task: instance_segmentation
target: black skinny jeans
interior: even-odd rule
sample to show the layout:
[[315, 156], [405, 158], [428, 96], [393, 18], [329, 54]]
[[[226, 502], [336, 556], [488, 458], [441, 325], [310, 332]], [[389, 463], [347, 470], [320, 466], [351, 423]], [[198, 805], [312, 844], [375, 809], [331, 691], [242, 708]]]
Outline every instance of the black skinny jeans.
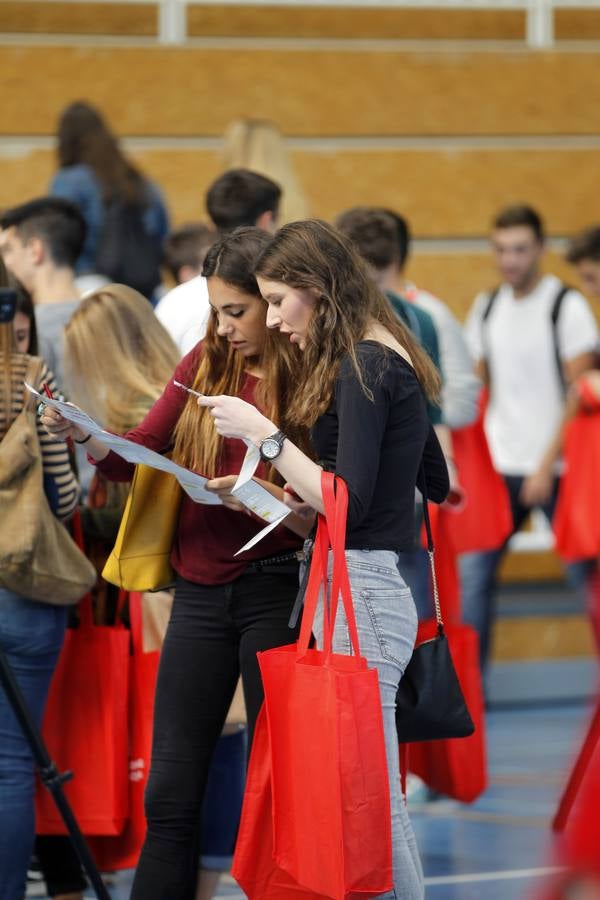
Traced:
[[152, 760], [145, 800], [148, 831], [136, 874], [130, 900], [190, 900], [194, 897], [199, 861], [201, 806], [212, 755], [226, 718], [238, 678], [241, 673], [248, 718], [249, 744], [263, 699], [263, 692], [256, 652], [294, 642], [298, 631], [287, 626], [298, 588], [297, 568], [293, 566], [284, 573], [248, 572], [233, 582], [216, 586], [197, 585], [181, 578], [177, 581], [173, 608], [162, 651], [156, 691]]

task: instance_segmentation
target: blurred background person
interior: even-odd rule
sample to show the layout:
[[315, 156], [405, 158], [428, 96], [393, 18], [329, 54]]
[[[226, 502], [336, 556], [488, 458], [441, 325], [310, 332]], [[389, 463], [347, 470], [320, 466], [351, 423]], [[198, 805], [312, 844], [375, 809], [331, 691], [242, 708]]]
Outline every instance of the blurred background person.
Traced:
[[[161, 282], [162, 247], [169, 230], [169, 218], [165, 202], [158, 186], [146, 178], [123, 153], [116, 138], [98, 110], [86, 101], [77, 101], [66, 107], [59, 118], [57, 152], [59, 169], [50, 183], [49, 194], [70, 200], [79, 207], [87, 225], [86, 239], [76, 264], [76, 276], [101, 275], [111, 281], [122, 282], [136, 289], [149, 299], [156, 299], [156, 292]], [[89, 279], [82, 283], [82, 291], [97, 286], [97, 282]]]
[[[269, 233], [273, 233], [277, 226], [282, 193], [280, 186], [270, 179], [245, 169], [234, 169], [224, 173], [212, 182], [206, 193], [206, 206], [210, 219], [221, 236], [243, 226], [255, 226]], [[206, 280], [200, 273], [167, 292], [156, 307], [156, 315], [174, 340], [182, 355], [186, 354], [205, 336], [210, 310]]]
[[38, 355], [38, 345], [34, 306], [31, 296], [21, 283], [9, 274], [9, 285], [16, 291], [16, 300], [15, 315], [13, 321], [15, 348], [18, 353]]
[[[4, 691], [0, 691], [0, 895], [3, 900], [22, 900], [34, 841], [34, 759]], [[63, 641], [68, 607], [37, 602], [2, 586], [2, 563], [0, 559], [0, 644], [35, 723], [40, 728], [50, 683]], [[68, 519], [75, 510], [79, 495], [78, 485], [70, 466], [66, 443], [50, 438], [38, 421], [37, 432], [42, 463], [44, 490], [52, 512], [62, 520]], [[31, 357], [16, 349], [13, 320], [0, 323], [0, 445], [25, 403], [23, 383]], [[54, 394], [57, 387], [52, 373], [43, 362], [36, 388], [43, 393], [45, 383]], [[0, 259], [0, 288], [10, 287], [5, 266]], [[2, 500], [0, 496], [0, 521], [2, 516]], [[24, 466], [30, 461], [28, 450]]]
[[[63, 331], [79, 302], [80, 290], [75, 279], [75, 267], [86, 237], [86, 225], [79, 208], [68, 200], [56, 197], [40, 197], [4, 211], [0, 218], [0, 253], [8, 269], [29, 292], [35, 307], [36, 329], [40, 355], [46, 360], [61, 390], [68, 395], [69, 390], [63, 364], [64, 350]], [[76, 447], [75, 455], [78, 477], [85, 497], [93, 474], [93, 467], [88, 463], [85, 447]]]
[[[37, 863], [31, 863], [27, 878], [43, 878], [48, 895], [55, 900], [81, 900], [87, 882], [83, 876], [78, 858], [67, 835], [45, 835], [35, 837], [35, 856]], [[29, 292], [13, 277], [9, 277], [10, 286], [16, 291], [16, 309], [13, 321], [15, 343], [17, 352], [37, 356], [38, 348], [34, 305]]]
[[[542, 508], [550, 521], [555, 507], [561, 470], [554, 448], [555, 437], [563, 417], [568, 386], [593, 365], [599, 333], [586, 299], [577, 291], [565, 288], [557, 277], [542, 272], [541, 264], [545, 250], [545, 233], [540, 215], [528, 205], [515, 205], [502, 210], [493, 221], [492, 248], [502, 283], [495, 291], [479, 293], [466, 321], [466, 336], [480, 379], [489, 387], [489, 401], [485, 416], [485, 429], [494, 466], [503, 477], [510, 497], [514, 533], [520, 529], [533, 508]], [[464, 621], [474, 626], [479, 633], [482, 668], [487, 664], [494, 611], [497, 568], [506, 549], [506, 544], [494, 550], [464, 554], [459, 558]]]
[[474, 367], [461, 325], [445, 302], [407, 279], [405, 273], [410, 251], [411, 237], [409, 225], [405, 218], [393, 210], [385, 209], [386, 213], [393, 218], [396, 228], [396, 251], [385, 270], [380, 275], [382, 288], [404, 298], [429, 314], [433, 320], [439, 340], [440, 367], [443, 373], [443, 382], [441, 396], [441, 405], [444, 424], [451, 429], [460, 429], [472, 423], [477, 417], [479, 396], [481, 384], [474, 371]]
[[164, 265], [177, 285], [187, 282], [201, 274], [204, 259], [209, 249], [219, 239], [219, 234], [214, 227], [207, 223], [200, 222], [185, 225], [172, 231], [165, 240], [164, 249]]
[[55, 374], [61, 388], [65, 389], [65, 377], [63, 367], [63, 331], [79, 301], [80, 293], [75, 281], [75, 264], [85, 242], [86, 226], [78, 207], [69, 201], [50, 197], [40, 197], [4, 211], [0, 217], [0, 253], [8, 270], [28, 291], [34, 303], [40, 353]]
[[225, 170], [240, 168], [251, 170], [274, 180], [281, 188], [283, 193], [280, 205], [278, 221], [280, 225], [308, 217], [310, 213], [307, 201], [294, 168], [291, 156], [282, 133], [276, 124], [269, 120], [246, 118], [240, 118], [232, 121], [226, 130], [221, 157]]

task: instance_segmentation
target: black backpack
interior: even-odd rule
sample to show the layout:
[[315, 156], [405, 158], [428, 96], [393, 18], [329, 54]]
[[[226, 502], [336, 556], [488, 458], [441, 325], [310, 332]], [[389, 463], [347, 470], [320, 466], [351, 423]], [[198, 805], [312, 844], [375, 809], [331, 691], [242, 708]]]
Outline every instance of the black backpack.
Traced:
[[95, 265], [97, 273], [107, 276], [114, 282], [127, 285], [137, 290], [149, 299], [161, 280], [160, 266], [162, 261], [162, 248], [158, 238], [148, 233], [144, 226], [144, 217], [145, 207], [140, 204], [127, 203], [119, 199], [114, 199], [105, 205], [105, 214], [97, 246]]
[[[567, 387], [561, 357], [558, 336], [558, 321], [561, 309], [565, 296], [572, 288], [563, 284], [562, 283], [555, 298], [551, 312], [551, 316], [552, 332], [557, 372], [563, 392], [566, 393]], [[485, 324], [489, 318], [500, 290], [499, 285], [490, 294], [487, 299], [487, 302], [483, 313], [481, 322], [484, 351], [487, 342]], [[489, 357], [488, 352], [484, 356]]]

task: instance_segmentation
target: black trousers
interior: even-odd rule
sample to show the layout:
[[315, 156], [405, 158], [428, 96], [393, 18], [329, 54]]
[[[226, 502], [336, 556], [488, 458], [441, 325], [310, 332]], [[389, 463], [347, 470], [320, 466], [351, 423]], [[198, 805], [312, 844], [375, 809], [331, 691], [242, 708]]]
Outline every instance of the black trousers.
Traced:
[[241, 672], [248, 717], [249, 746], [263, 695], [256, 652], [294, 642], [298, 631], [288, 628], [288, 620], [298, 589], [298, 574], [295, 566], [285, 572], [248, 572], [230, 584], [204, 587], [178, 578], [172, 612], [162, 651], [156, 691], [152, 760], [145, 800], [148, 831], [133, 885], [131, 900], [193, 900], [198, 872], [201, 806], [212, 755], [226, 718], [238, 678]]

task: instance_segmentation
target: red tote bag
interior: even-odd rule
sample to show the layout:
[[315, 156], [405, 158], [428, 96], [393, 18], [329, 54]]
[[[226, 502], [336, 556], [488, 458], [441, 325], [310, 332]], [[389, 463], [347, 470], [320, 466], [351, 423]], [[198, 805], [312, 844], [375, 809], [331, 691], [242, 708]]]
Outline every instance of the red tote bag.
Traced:
[[[97, 626], [93, 624], [91, 599], [88, 595], [80, 604], [80, 625], [68, 631], [51, 685], [43, 725], [43, 734], [50, 754], [61, 772], [71, 770], [75, 777], [65, 784], [65, 792], [83, 833], [87, 835], [118, 835], [124, 829], [128, 813], [127, 759], [128, 755], [127, 717], [130, 644], [129, 632], [122, 626]], [[37, 834], [67, 834], [50, 794], [39, 784], [36, 798]]]
[[151, 753], [154, 699], [160, 655], [159, 651], [144, 652], [142, 630], [142, 594], [133, 591], [129, 596], [129, 614], [131, 629], [132, 655], [130, 666], [129, 693], [129, 741], [128, 770], [129, 806], [128, 817], [123, 832], [116, 837], [100, 837], [90, 840], [90, 846], [100, 870], [107, 871], [135, 868], [146, 836], [146, 821], [144, 807], [144, 794], [149, 772]]
[[290, 875], [278, 866], [274, 859], [273, 840], [273, 819], [271, 777], [271, 759], [269, 735], [264, 704], [257, 718], [248, 768], [242, 812], [231, 873], [241, 887], [249, 900], [329, 900], [323, 895], [301, 888]]
[[[390, 797], [377, 670], [369, 669], [360, 652], [344, 549], [346, 529], [347, 489], [342, 479], [336, 478], [337, 498], [334, 494], [334, 476], [323, 472], [322, 485], [327, 521], [321, 520], [313, 577], [309, 580], [299, 641], [294, 645], [258, 653], [264, 688], [271, 751], [274, 852], [276, 863], [301, 886], [337, 900], [357, 894], [379, 894], [392, 889]], [[330, 616], [325, 615], [323, 651], [308, 649], [321, 586], [326, 577], [329, 543], [333, 552], [333, 575]], [[340, 590], [353, 651], [351, 656], [332, 652], [332, 638]]]
[[452, 532], [454, 549], [458, 553], [487, 550], [501, 547], [509, 536], [513, 527], [511, 507], [505, 483], [493, 465], [484, 429], [484, 417], [488, 391], [483, 391], [480, 403], [480, 413], [475, 423], [452, 432], [453, 449], [461, 486], [464, 492], [464, 503], [459, 506], [450, 508], [449, 514], [452, 519]]
[[556, 550], [564, 560], [571, 561], [597, 558], [600, 554], [600, 516], [598, 512], [598, 499], [600, 495], [600, 413], [580, 413], [567, 425], [564, 450], [565, 471], [561, 481], [553, 525], [556, 541]]

